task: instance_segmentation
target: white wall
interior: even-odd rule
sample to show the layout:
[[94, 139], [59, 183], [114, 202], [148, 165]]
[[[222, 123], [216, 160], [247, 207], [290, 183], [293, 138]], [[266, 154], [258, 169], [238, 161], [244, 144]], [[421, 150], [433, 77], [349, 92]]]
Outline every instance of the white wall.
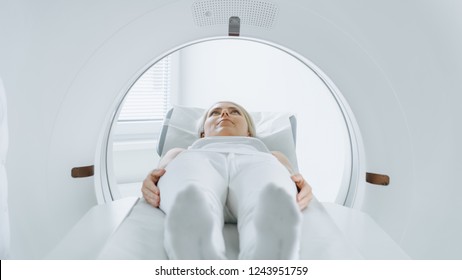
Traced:
[[6, 95], [4, 91], [3, 82], [0, 76], [0, 259], [5, 259], [9, 256], [10, 244], [10, 224], [9, 219], [8, 196], [8, 186], [7, 175], [5, 167], [8, 149], [8, 144], [9, 138], [8, 131], [7, 104]]
[[124, 148], [124, 144], [115, 145], [113, 158], [114, 162], [114, 172], [116, 176], [117, 186], [111, 186], [112, 190], [118, 190], [117, 198], [131, 196], [142, 196], [141, 190], [142, 182], [150, 170], [156, 167], [159, 158], [157, 155], [155, 147], [155, 142], [152, 141], [147, 143], [132, 143], [127, 145], [130, 147]]

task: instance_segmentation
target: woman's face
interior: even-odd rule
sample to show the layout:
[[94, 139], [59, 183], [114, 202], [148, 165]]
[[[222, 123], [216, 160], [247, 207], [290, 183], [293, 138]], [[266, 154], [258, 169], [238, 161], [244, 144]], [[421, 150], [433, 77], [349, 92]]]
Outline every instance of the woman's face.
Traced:
[[233, 103], [223, 102], [219, 102], [213, 106], [208, 110], [204, 125], [204, 136], [250, 136], [248, 125], [243, 112], [235, 105]]

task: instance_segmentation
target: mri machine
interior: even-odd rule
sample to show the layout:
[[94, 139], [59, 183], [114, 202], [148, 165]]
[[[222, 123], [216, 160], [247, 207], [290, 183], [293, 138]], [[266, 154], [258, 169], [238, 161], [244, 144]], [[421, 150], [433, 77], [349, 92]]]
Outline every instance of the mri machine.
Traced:
[[[108, 187], [106, 147], [111, 123], [117, 108], [130, 86], [149, 65], [171, 52], [191, 44], [216, 38], [236, 37], [268, 44], [284, 50], [315, 69], [343, 105], [352, 139], [353, 165], [349, 191], [343, 206], [333, 206], [329, 213], [335, 216], [340, 229], [352, 235], [363, 247], [382, 242], [396, 245], [395, 255], [369, 255], [373, 258], [462, 259], [462, 190], [459, 175], [461, 168], [462, 72], [462, 3], [458, 1], [345, 1], [211, 0], [81, 1], [65, 2], [8, 1], [0, 0], [0, 75], [3, 80], [8, 103], [9, 147], [6, 164], [11, 237], [9, 258], [30, 259], [62, 256], [66, 252], [66, 258], [95, 257], [90, 254], [68, 251], [84, 236], [88, 237], [87, 246], [101, 246], [97, 239], [112, 236], [126, 219], [137, 200], [112, 201]], [[367, 222], [370, 232], [354, 227]]]

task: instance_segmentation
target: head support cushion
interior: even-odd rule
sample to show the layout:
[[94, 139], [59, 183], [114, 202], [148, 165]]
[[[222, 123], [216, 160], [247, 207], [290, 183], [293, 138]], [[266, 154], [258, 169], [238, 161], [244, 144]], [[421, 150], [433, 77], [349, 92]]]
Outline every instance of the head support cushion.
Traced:
[[[294, 115], [289, 113], [271, 112], [249, 112], [254, 121], [258, 138], [262, 140], [270, 151], [279, 151], [286, 155], [292, 164], [295, 170], [298, 171], [298, 165], [295, 151], [296, 135], [296, 119]], [[206, 109], [192, 107], [174, 106], [167, 114], [159, 138], [157, 149], [158, 154], [162, 156], [169, 150], [176, 147], [185, 148], [189, 147], [193, 142], [199, 138], [198, 125], [205, 113]]]

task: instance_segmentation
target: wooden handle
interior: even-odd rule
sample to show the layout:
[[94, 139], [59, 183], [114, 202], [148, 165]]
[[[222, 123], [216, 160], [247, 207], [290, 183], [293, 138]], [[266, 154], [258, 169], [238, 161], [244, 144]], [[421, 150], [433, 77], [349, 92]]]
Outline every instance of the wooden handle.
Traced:
[[377, 185], [381, 185], [385, 186], [389, 185], [390, 181], [390, 177], [387, 175], [372, 173], [366, 173], [366, 181], [369, 183]]
[[71, 176], [74, 178], [77, 178], [90, 177], [94, 175], [94, 165], [89, 166], [77, 167], [72, 168], [71, 172]]

